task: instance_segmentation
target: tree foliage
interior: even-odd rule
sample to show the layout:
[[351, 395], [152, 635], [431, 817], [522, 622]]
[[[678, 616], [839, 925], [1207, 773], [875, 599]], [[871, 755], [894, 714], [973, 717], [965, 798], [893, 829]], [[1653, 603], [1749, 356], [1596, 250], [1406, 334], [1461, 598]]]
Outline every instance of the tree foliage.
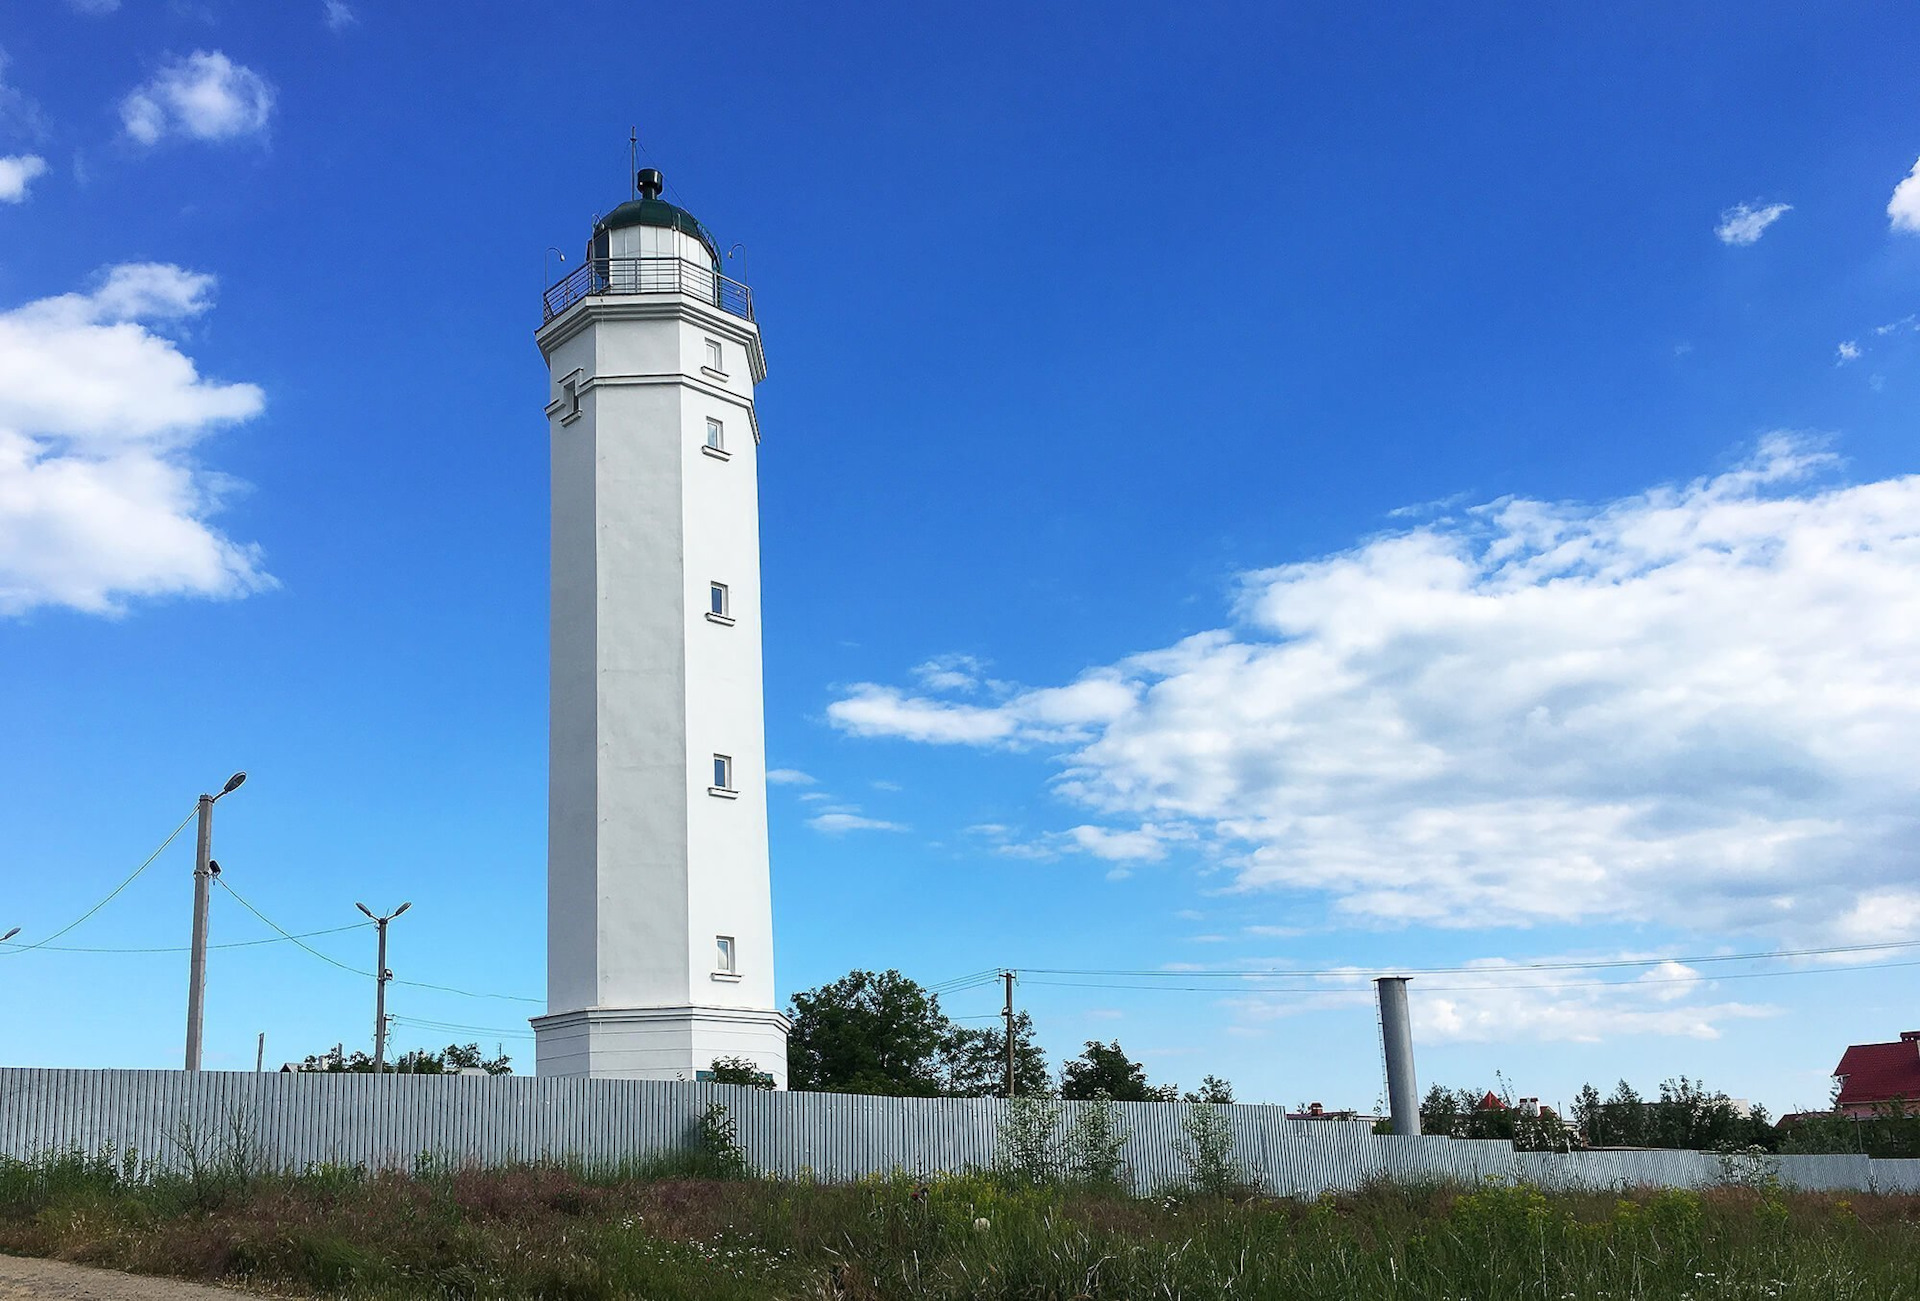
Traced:
[[[492, 1058], [487, 1058], [476, 1042], [463, 1045], [451, 1044], [439, 1052], [412, 1051], [384, 1064], [385, 1073], [418, 1074], [454, 1074], [466, 1069], [480, 1069], [491, 1075], [512, 1074], [510, 1056], [503, 1052]], [[305, 1057], [296, 1069], [302, 1072], [337, 1073], [374, 1073], [373, 1057], [363, 1052], [344, 1053], [343, 1046], [337, 1045], [331, 1052]]]
[[[902, 1096], [999, 1096], [1004, 1093], [1006, 1040], [1004, 1026], [971, 1027], [957, 1026], [942, 1012], [938, 998], [897, 971], [854, 971], [837, 981], [794, 996], [788, 1013], [793, 1023], [788, 1040], [790, 1085], [793, 1089]], [[1045, 1057], [1035, 1041], [1032, 1020], [1026, 1013], [1016, 1013], [1014, 1025], [1015, 1079], [1018, 1093], [1035, 1096], [1049, 1091], [1050, 1077]]]
[[1074, 1100], [1087, 1100], [1103, 1097], [1116, 1101], [1171, 1101], [1179, 1097], [1176, 1085], [1155, 1086], [1149, 1084], [1142, 1065], [1129, 1059], [1117, 1040], [1106, 1044], [1088, 1040], [1081, 1055], [1064, 1063], [1060, 1091], [1062, 1098]]
[[757, 1063], [748, 1058], [733, 1056], [723, 1056], [713, 1060], [709, 1071], [705, 1073], [707, 1081], [714, 1083], [729, 1084], [772, 1092], [776, 1085], [772, 1075], [762, 1070]]

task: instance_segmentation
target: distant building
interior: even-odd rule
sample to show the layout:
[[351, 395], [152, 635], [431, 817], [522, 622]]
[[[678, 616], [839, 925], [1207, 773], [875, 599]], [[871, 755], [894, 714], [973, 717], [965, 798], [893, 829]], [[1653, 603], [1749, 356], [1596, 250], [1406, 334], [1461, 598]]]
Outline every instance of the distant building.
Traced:
[[1317, 1121], [1362, 1121], [1372, 1123], [1376, 1123], [1386, 1118], [1379, 1115], [1350, 1109], [1328, 1109], [1320, 1102], [1316, 1101], [1307, 1104], [1303, 1110], [1286, 1113], [1288, 1119]]
[[1851, 1117], [1871, 1117], [1877, 1106], [1898, 1100], [1920, 1104], [1920, 1031], [1902, 1032], [1897, 1042], [1850, 1045], [1832, 1074], [1840, 1085], [1835, 1109]]

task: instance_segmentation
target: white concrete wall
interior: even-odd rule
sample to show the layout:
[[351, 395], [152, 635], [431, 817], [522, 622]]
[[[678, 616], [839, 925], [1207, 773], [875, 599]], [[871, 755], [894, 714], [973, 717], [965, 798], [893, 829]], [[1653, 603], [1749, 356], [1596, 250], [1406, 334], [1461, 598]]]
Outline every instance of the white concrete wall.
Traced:
[[[553, 470], [548, 1017], [536, 1019], [540, 1073], [689, 1079], [721, 1055], [747, 1056], [785, 1083], [785, 1022], [776, 1009], [767, 835], [754, 378], [765, 371], [754, 326], [685, 297], [612, 295], [583, 301], [540, 331], [552, 378], [549, 409]], [[728, 584], [731, 626], [706, 619], [711, 581]], [[709, 793], [716, 752], [733, 759], [733, 797]], [[735, 979], [715, 970], [715, 938], [735, 939]], [[723, 421], [726, 457], [705, 451], [707, 419]], [[581, 394], [580, 413], [571, 417], [563, 386], [571, 376]], [[722, 344], [721, 372], [708, 366], [708, 339]]]

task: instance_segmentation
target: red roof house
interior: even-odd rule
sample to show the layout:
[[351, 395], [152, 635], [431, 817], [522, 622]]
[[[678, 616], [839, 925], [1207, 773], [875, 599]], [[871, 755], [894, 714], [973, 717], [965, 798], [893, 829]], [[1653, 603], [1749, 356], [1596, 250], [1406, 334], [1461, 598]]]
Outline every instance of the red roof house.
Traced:
[[1901, 1033], [1899, 1042], [1853, 1045], [1847, 1048], [1833, 1074], [1840, 1084], [1836, 1105], [1841, 1112], [1858, 1117], [1872, 1116], [1876, 1105], [1899, 1099], [1920, 1106], [1920, 1030]]

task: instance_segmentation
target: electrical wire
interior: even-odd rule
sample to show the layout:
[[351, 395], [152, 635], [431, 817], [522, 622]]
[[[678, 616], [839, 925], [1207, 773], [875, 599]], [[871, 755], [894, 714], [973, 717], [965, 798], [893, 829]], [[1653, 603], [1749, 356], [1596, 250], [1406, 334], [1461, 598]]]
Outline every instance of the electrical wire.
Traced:
[[497, 993], [477, 992], [439, 984], [395, 978], [389, 983], [454, 994], [470, 998], [518, 1002], [540, 1005], [545, 1003], [545, 999]]
[[[189, 946], [124, 947], [46, 946], [44, 951], [51, 952], [89, 954], [174, 954], [192, 952]], [[226, 942], [208, 945], [208, 950], [227, 950], [284, 943], [288, 938], [301, 939], [329, 935], [363, 928], [367, 923], [355, 923], [332, 928], [301, 933], [292, 937], [277, 936], [243, 941]]]
[[[306, 944], [297, 936], [286, 931], [250, 903], [220, 877], [214, 877], [215, 881], [241, 905], [285, 939], [292, 942], [301, 949], [327, 963], [351, 974], [364, 978], [373, 978], [375, 973], [364, 971], [348, 965]], [[358, 925], [369, 925], [373, 923], [361, 923]]]
[[[1477, 985], [1421, 986], [1423, 993], [1494, 992], [1513, 990], [1547, 990], [1593, 988], [1635, 989], [1664, 984], [1693, 984], [1715, 981], [1818, 975], [1840, 972], [1880, 970], [1920, 967], [1920, 960], [1889, 963], [1846, 964], [1777, 971], [1739, 972], [1707, 976], [1666, 977], [1611, 981], [1576, 981], [1523, 984], [1492, 982]], [[1236, 987], [1201, 985], [1128, 984], [1030, 979], [1026, 983], [1042, 986], [1154, 992], [1199, 992], [1220, 995], [1241, 993], [1294, 994], [1365, 993], [1352, 985], [1280, 986], [1249, 984]], [[1359, 980], [1360, 976], [1347, 973], [1319, 973], [1345, 980]]]
[[197, 804], [196, 809], [185, 818], [138, 867], [106, 896], [73, 921], [47, 937], [32, 944], [8, 947], [0, 951], [9, 956], [13, 956], [47, 947], [53, 941], [70, 932], [96, 914], [123, 891], [149, 867], [197, 815]]
[[478, 1033], [517, 1038], [535, 1038], [534, 1034], [529, 1030], [522, 1028], [510, 1028], [452, 1023], [395, 1015], [390, 1018], [394, 1024], [442, 1032]]
[[1296, 968], [1228, 969], [1173, 971], [1162, 969], [1059, 969], [1028, 967], [1018, 970], [1038, 975], [1102, 976], [1143, 978], [1238, 979], [1253, 977], [1354, 977], [1448, 975], [1473, 975], [1493, 972], [1564, 971], [1653, 967], [1669, 963], [1689, 965], [1873, 952], [1920, 947], [1920, 940], [1796, 949], [1781, 949], [1734, 954], [1524, 963], [1494, 968], [1482, 966], [1349, 968], [1345, 970]]
[[[238, 894], [223, 878], [215, 877], [216, 881], [246, 909], [274, 930], [284, 939], [292, 942], [305, 951], [331, 965], [355, 975], [371, 979], [375, 974], [352, 967], [302, 942], [302, 936], [289, 933]], [[546, 1000], [513, 995], [472, 991], [446, 985], [394, 978], [390, 983], [454, 994], [471, 998], [500, 1000], [541, 1004]], [[315, 935], [328, 934], [371, 926], [372, 922], [362, 922], [326, 931], [311, 932], [306, 934]]]

